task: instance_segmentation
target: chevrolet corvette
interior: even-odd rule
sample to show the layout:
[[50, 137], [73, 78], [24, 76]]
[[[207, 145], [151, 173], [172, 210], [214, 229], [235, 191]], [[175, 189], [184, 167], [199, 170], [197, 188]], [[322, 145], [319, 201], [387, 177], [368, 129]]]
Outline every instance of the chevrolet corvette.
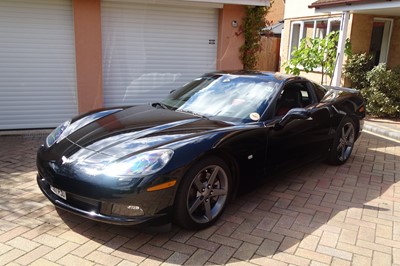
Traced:
[[220, 217], [229, 201], [245, 183], [260, 177], [266, 177], [277, 167], [292, 164], [305, 158], [322, 158], [332, 165], [344, 164], [350, 157], [354, 144], [362, 130], [365, 106], [359, 91], [348, 88], [322, 86], [304, 78], [273, 73], [240, 71], [208, 73], [173, 91], [162, 101], [146, 105], [116, 107], [97, 110], [78, 116], [61, 124], [49, 134], [37, 154], [37, 182], [44, 195], [57, 207], [87, 218], [112, 224], [131, 225], [157, 225], [175, 223], [188, 229], [200, 229], [210, 226]]

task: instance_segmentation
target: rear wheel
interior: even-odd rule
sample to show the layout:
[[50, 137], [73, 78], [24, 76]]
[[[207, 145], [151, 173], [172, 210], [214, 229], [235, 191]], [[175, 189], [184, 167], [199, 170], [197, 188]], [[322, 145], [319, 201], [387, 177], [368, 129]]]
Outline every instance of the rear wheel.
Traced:
[[230, 195], [231, 180], [232, 180], [229, 168], [223, 160], [215, 156], [210, 156], [200, 161], [192, 167], [184, 177], [178, 190], [175, 202], [175, 221], [181, 226], [190, 229], [199, 229], [207, 227], [214, 223], [222, 213], [226, 205]]
[[328, 163], [335, 165], [339, 165], [345, 163], [349, 158], [353, 149], [354, 144], [356, 139], [356, 129], [355, 122], [351, 118], [347, 117], [342, 120], [339, 126], [332, 146], [329, 155], [328, 159]]

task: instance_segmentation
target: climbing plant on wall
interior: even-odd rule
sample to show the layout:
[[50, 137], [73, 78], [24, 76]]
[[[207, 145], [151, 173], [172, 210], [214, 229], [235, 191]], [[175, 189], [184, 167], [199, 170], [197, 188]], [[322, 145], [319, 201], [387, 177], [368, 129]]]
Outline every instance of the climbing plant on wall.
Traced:
[[257, 54], [261, 48], [261, 36], [262, 29], [266, 27], [270, 23], [266, 20], [266, 16], [271, 6], [273, 1], [271, 1], [270, 7], [262, 6], [246, 6], [246, 14], [244, 18], [243, 17], [243, 22], [240, 28], [241, 33], [244, 35], [244, 44], [240, 48], [240, 58], [243, 64], [243, 70], [254, 70], [257, 64]]

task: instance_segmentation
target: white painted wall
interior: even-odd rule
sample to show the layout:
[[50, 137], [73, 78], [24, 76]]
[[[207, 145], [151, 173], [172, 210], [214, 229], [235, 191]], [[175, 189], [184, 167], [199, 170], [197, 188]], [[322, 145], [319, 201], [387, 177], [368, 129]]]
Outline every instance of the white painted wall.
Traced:
[[314, 16], [316, 15], [315, 10], [314, 8], [308, 8], [309, 4], [310, 5], [317, 0], [286, 0], [284, 18], [286, 19], [302, 17], [310, 16]]

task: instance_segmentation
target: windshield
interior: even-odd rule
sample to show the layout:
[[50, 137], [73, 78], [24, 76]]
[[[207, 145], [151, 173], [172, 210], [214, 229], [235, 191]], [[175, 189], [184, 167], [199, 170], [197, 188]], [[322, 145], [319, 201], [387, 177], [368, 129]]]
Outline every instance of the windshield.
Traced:
[[215, 118], [223, 120], [239, 122], [251, 122], [258, 121], [270, 102], [273, 93], [278, 84], [277, 81], [245, 76], [217, 75], [210, 77], [201, 77], [187, 84], [169, 95], [162, 103], [167, 107], [177, 111], [186, 112], [210, 118]]

